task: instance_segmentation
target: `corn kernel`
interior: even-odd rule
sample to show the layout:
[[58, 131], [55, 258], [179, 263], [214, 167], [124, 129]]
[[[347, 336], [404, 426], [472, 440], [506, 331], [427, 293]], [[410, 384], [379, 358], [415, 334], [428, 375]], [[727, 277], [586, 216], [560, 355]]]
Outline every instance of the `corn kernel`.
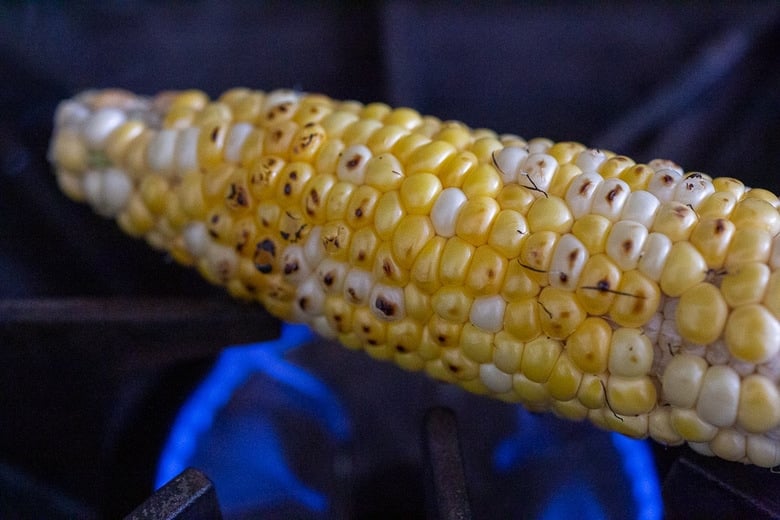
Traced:
[[649, 413], [656, 405], [657, 399], [656, 388], [649, 377], [624, 377], [616, 375], [610, 375], [607, 384], [607, 405], [614, 414], [630, 416]]
[[747, 431], [753, 433], [764, 433], [777, 427], [780, 423], [780, 392], [775, 384], [766, 378], [760, 375], [753, 374], [746, 377], [742, 380], [739, 398], [737, 417], [738, 424]]
[[472, 199], [478, 197], [489, 197], [494, 199], [503, 187], [503, 183], [499, 174], [493, 166], [486, 164], [480, 164], [468, 171], [463, 177], [461, 188], [468, 198]]
[[457, 236], [448, 239], [441, 256], [441, 263], [439, 267], [439, 276], [442, 284], [449, 285], [464, 285], [466, 275], [475, 250], [475, 247]]
[[734, 308], [727, 319], [724, 335], [730, 352], [734, 357], [740, 360], [752, 363], [761, 363], [765, 362], [777, 354], [780, 349], [780, 325], [777, 320], [764, 306], [757, 304], [750, 304]]
[[588, 214], [574, 221], [571, 231], [573, 235], [579, 239], [586, 247], [591, 255], [602, 253], [605, 251], [607, 240], [612, 224], [606, 217], [600, 215]]
[[578, 368], [584, 372], [594, 374], [602, 373], [607, 369], [610, 349], [612, 329], [606, 321], [602, 318], [590, 316], [584, 319], [574, 331], [566, 338], [566, 351]]
[[431, 211], [433, 205], [442, 189], [441, 183], [437, 177], [430, 173], [419, 173], [408, 176], [404, 179], [400, 189], [400, 197], [405, 209], [409, 214], [416, 215], [428, 215]]
[[478, 197], [478, 198], [467, 200], [459, 211], [455, 228], [456, 232], [459, 237], [475, 246], [479, 246], [487, 241], [488, 234], [494, 220], [500, 209], [495, 199], [487, 197]]
[[513, 336], [522, 341], [530, 341], [536, 338], [541, 334], [540, 307], [536, 299], [528, 299], [509, 302], [506, 307], [504, 315], [504, 329]]

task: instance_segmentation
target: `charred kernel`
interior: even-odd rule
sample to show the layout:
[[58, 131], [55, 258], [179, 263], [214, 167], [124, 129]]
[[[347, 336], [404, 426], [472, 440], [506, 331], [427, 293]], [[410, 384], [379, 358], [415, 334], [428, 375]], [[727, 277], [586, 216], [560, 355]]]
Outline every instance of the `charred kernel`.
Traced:
[[346, 210], [346, 222], [353, 228], [358, 229], [373, 223], [377, 203], [381, 195], [380, 191], [370, 186], [362, 185], [357, 187], [352, 193], [349, 203]]
[[554, 250], [560, 235], [551, 231], [542, 231], [532, 234], [524, 240], [521, 248], [520, 255], [517, 260], [525, 269], [531, 279], [542, 285], [549, 283], [549, 269], [552, 259]]
[[475, 251], [468, 272], [466, 279], [466, 287], [471, 290], [474, 294], [494, 294], [498, 292], [502, 285], [506, 271], [508, 261], [489, 245], [481, 245]]
[[606, 313], [617, 295], [619, 290], [622, 273], [615, 263], [605, 254], [592, 256], [585, 263], [576, 292], [580, 302], [588, 313], [592, 315], [601, 315]]
[[548, 337], [556, 339], [565, 339], [578, 327], [586, 317], [586, 313], [573, 292], [546, 286], [540, 293], [538, 302], [541, 309], [539, 313], [542, 330]]
[[690, 239], [691, 243], [698, 249], [710, 269], [718, 269], [724, 264], [729, 245], [736, 229], [732, 222], [722, 217], [704, 219], [696, 225], [693, 230]]
[[625, 327], [643, 327], [657, 311], [660, 301], [661, 293], [657, 284], [643, 275], [638, 270], [632, 270], [624, 273], [609, 312], [610, 317], [618, 324]]

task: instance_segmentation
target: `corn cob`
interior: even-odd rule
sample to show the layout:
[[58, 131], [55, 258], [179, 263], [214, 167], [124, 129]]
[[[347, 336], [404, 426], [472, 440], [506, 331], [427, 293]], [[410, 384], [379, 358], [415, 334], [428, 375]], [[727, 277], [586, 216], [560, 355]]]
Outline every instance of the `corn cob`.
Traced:
[[780, 206], [776, 194], [746, 187], [738, 180], [685, 171], [667, 159], [638, 164], [627, 157], [573, 143], [502, 135], [379, 103], [339, 102], [324, 96], [281, 90], [268, 93], [233, 88], [214, 101], [199, 91], [168, 92], [149, 99], [118, 90], [88, 91], [58, 106], [50, 155], [60, 187], [71, 198], [89, 203], [100, 215], [115, 218], [123, 230], [168, 253], [180, 263], [195, 266], [209, 282], [225, 286], [235, 297], [259, 301], [279, 319], [306, 323], [324, 337], [475, 392], [575, 420], [587, 419], [599, 427], [676, 446], [686, 442], [697, 452], [766, 467], [780, 465]]

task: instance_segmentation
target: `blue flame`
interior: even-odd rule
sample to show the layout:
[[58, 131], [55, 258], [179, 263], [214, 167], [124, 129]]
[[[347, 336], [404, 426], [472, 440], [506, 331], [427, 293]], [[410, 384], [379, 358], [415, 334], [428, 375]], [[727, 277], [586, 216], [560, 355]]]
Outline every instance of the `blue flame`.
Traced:
[[[316, 420], [339, 442], [349, 439], [351, 429], [347, 413], [334, 393], [319, 380], [300, 368], [282, 359], [286, 352], [312, 339], [313, 335], [307, 327], [284, 324], [278, 340], [227, 348], [222, 352], [213, 368], [180, 410], [161, 454], [155, 486], [160, 487], [189, 466], [195, 458], [199, 440], [207, 434], [218, 437], [215, 442], [219, 448], [218, 452], [204, 455], [213, 471], [210, 476], [215, 482], [221, 505], [227, 510], [261, 506], [282, 501], [295, 502], [313, 511], [324, 512], [329, 505], [325, 495], [306, 486], [293, 474], [283, 456], [283, 451], [276, 428], [266, 409], [260, 409], [251, 415], [214, 429], [216, 415], [227, 406], [235, 392], [255, 374], [263, 374], [282, 390], [283, 406], [307, 412]], [[230, 483], [220, 486], [219, 475], [231, 475]], [[248, 475], [244, 479], [237, 473], [236, 468]]]
[[[498, 444], [494, 452], [494, 466], [499, 473], [506, 473], [524, 467], [532, 467], [534, 472], [533, 481], [523, 484], [533, 489], [538, 505], [533, 517], [548, 519], [576, 517], [580, 520], [597, 520], [615, 515], [608, 512], [617, 509], [627, 515], [629, 509], [637, 520], [659, 520], [663, 515], [661, 492], [651, 450], [646, 441], [633, 440], [614, 433], [607, 437], [587, 424], [563, 422], [551, 416], [532, 414], [518, 407], [517, 428], [510, 436]], [[622, 472], [611, 471], [617, 462]], [[561, 469], [556, 472], [545, 471], [556, 467]]]

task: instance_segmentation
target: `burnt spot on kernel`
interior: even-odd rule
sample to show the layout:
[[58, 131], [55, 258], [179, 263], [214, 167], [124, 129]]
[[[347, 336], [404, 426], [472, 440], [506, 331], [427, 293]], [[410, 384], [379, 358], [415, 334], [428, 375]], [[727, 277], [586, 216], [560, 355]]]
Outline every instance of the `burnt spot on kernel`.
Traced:
[[396, 305], [391, 301], [387, 299], [382, 296], [378, 296], [374, 303], [375, 308], [381, 312], [384, 316], [391, 317], [396, 314]]
[[361, 164], [362, 160], [362, 156], [358, 154], [356, 154], [350, 159], [346, 162], [346, 167], [350, 169], [354, 169], [356, 168]]
[[258, 271], [264, 274], [269, 274], [273, 268], [273, 262], [276, 255], [276, 245], [271, 239], [265, 239], [257, 244], [254, 257], [255, 266]]

